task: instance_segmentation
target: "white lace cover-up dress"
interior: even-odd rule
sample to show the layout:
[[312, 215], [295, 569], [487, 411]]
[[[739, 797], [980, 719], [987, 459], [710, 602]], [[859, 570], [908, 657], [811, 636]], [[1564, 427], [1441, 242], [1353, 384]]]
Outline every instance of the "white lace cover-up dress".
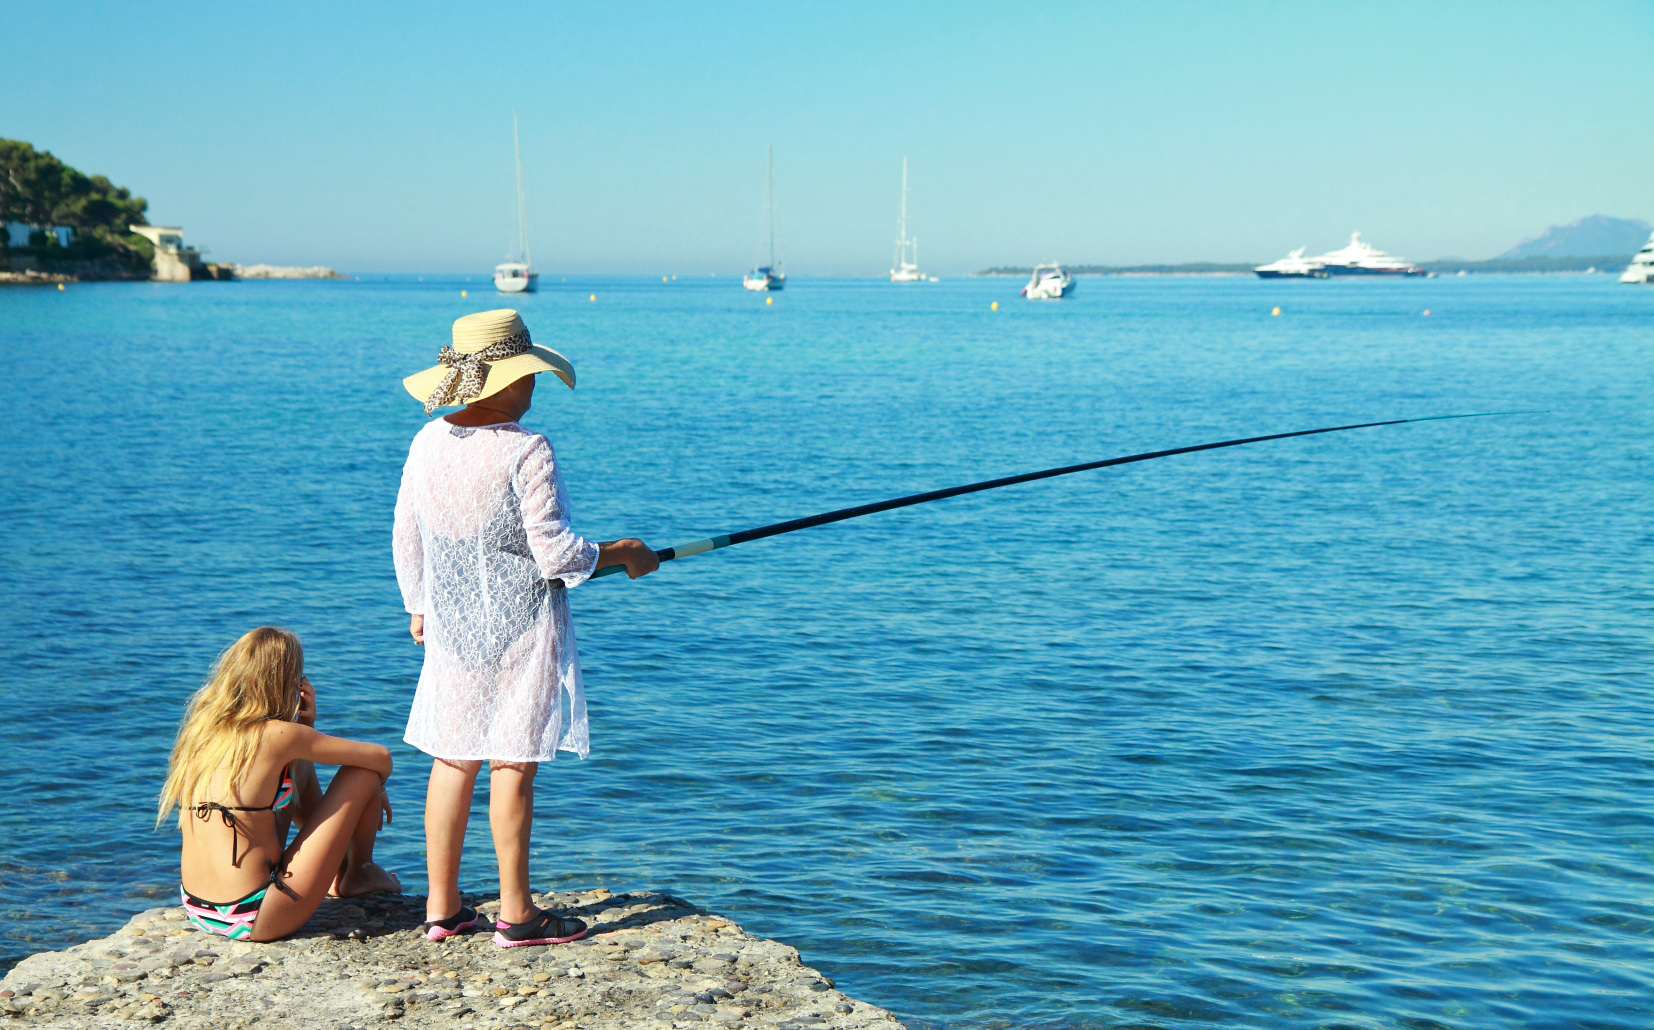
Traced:
[[397, 577], [408, 613], [424, 615], [424, 662], [405, 736], [407, 743], [432, 756], [451, 760], [548, 761], [560, 750], [589, 754], [589, 733], [578, 654], [567, 602], [567, 589], [585, 581], [595, 569], [599, 547], [571, 529], [565, 490], [548, 440], [513, 423], [467, 429], [436, 418], [411, 443], [396, 504], [393, 545]]

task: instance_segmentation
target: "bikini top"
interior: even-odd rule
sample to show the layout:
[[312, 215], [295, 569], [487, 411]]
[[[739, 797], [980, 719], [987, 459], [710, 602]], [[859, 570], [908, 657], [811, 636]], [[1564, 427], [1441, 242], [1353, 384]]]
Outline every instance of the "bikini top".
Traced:
[[238, 812], [267, 811], [275, 812], [283, 810], [291, 804], [296, 793], [290, 764], [283, 768], [275, 797], [268, 806], [228, 806], [213, 802], [203, 802], [194, 806], [193, 810], [197, 818], [207, 822], [215, 811], [219, 814], [224, 824], [232, 829], [232, 866], [239, 867], [238, 839], [246, 834], [246, 829], [233, 813]]

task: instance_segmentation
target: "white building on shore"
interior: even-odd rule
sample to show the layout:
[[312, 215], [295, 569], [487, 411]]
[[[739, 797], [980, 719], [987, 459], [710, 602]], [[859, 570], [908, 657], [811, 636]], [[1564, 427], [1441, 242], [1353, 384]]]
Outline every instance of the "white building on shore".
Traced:
[[171, 226], [129, 225], [128, 230], [150, 240], [154, 247], [154, 280], [166, 282], [189, 282], [192, 277], [192, 270], [200, 265], [200, 257], [197, 251], [184, 245], [182, 227]]

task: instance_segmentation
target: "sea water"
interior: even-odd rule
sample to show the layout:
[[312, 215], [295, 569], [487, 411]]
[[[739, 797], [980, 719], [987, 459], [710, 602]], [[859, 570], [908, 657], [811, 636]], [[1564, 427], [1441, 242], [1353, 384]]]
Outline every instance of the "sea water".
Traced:
[[[277, 622], [302, 634], [325, 730], [393, 746], [395, 816], [378, 857], [421, 892], [424, 759], [399, 741], [420, 667], [390, 563], [392, 507], [407, 443], [425, 419], [398, 379], [433, 363], [455, 316], [507, 303], [579, 369], [578, 390], [542, 381], [526, 423], [554, 440], [580, 531], [598, 540], [637, 534], [658, 547], [885, 497], [1115, 455], [1316, 426], [1481, 410], [1547, 413], [1387, 427], [1183, 456], [946, 501], [686, 559], [641, 582], [605, 578], [571, 595], [591, 708], [593, 756], [541, 770], [532, 865], [537, 888], [668, 889], [791, 943], [853, 996], [890, 1008], [913, 1027], [1646, 1027], [1654, 1021], [1654, 727], [1649, 471], [1654, 450], [1654, 291], [1579, 275], [1270, 283], [1240, 278], [1086, 279], [1061, 303], [1026, 303], [1007, 278], [916, 284], [798, 279], [769, 303], [730, 278], [543, 279], [539, 295], [499, 298], [483, 277], [0, 289], [5, 426], [0, 656], [0, 964], [110, 931], [135, 910], [176, 901], [177, 830], [154, 827], [154, 800], [183, 704], [220, 649], [253, 625]], [[494, 884], [481, 790], [463, 870], [468, 890]]]

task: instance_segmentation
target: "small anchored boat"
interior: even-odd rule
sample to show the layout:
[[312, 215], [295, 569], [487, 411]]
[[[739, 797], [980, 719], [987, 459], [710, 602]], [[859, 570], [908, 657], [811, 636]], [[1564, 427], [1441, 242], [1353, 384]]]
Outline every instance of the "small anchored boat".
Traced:
[[493, 277], [496, 288], [501, 293], [536, 292], [538, 275], [533, 266], [529, 243], [517, 112], [513, 109], [513, 131], [516, 165], [516, 179], [518, 218], [517, 252], [511, 259], [496, 266]]
[[[908, 158], [904, 157], [902, 176], [902, 194], [895, 254], [890, 274], [890, 282], [897, 283], [922, 282], [927, 279], [917, 266], [917, 240], [907, 235]], [[909, 259], [910, 248], [912, 257]]]
[[1073, 278], [1056, 263], [1035, 266], [1031, 279], [1021, 292], [1024, 297], [1031, 300], [1048, 300], [1061, 299], [1073, 291], [1075, 284]]
[[743, 277], [743, 285], [748, 290], [761, 292], [783, 290], [786, 282], [784, 259], [780, 249], [773, 177], [773, 147], [766, 147], [766, 224], [768, 243], [768, 264], [755, 263], [755, 267]]

